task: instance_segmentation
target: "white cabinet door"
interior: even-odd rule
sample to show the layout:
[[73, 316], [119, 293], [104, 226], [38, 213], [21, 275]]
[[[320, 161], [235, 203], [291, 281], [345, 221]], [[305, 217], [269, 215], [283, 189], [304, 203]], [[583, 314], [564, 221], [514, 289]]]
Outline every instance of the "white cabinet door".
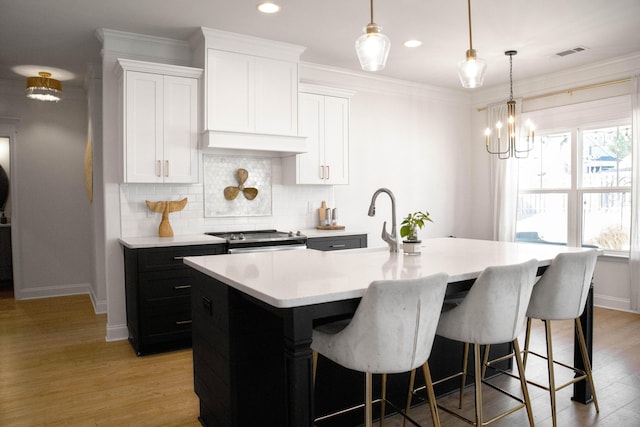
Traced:
[[198, 116], [197, 112], [198, 104], [198, 84], [197, 79], [171, 76], [164, 76], [164, 132], [163, 136], [164, 144], [164, 153], [163, 174], [164, 182], [179, 183], [187, 183], [198, 182]]
[[124, 133], [125, 167], [124, 182], [135, 183], [161, 183], [166, 182], [193, 183], [198, 181], [198, 79], [134, 71], [125, 71]]
[[125, 137], [125, 182], [142, 182], [147, 183], [162, 182], [161, 169], [161, 161], [163, 157], [163, 76], [159, 75], [132, 71], [127, 71], [125, 79], [125, 103], [124, 107], [125, 123], [124, 133]]
[[297, 63], [213, 49], [207, 49], [207, 69], [206, 130], [297, 136], [298, 125], [297, 121], [298, 71]]
[[326, 96], [324, 98], [324, 150], [325, 182], [328, 184], [349, 184], [349, 99]]
[[298, 135], [298, 79], [297, 64], [286, 61], [256, 57], [255, 62], [255, 132], [260, 133], [282, 135]]
[[209, 49], [207, 61], [207, 115], [206, 130], [212, 130], [246, 132], [254, 131], [254, 58], [248, 55]]
[[324, 184], [324, 110], [324, 96], [313, 94], [301, 93], [299, 97], [299, 129], [300, 135], [306, 137], [308, 152], [304, 154], [300, 154], [296, 156], [296, 183], [301, 184]]
[[299, 134], [307, 138], [308, 152], [283, 159], [283, 182], [301, 184], [323, 184], [328, 185], [349, 183], [349, 100], [345, 98], [308, 93], [299, 93]]

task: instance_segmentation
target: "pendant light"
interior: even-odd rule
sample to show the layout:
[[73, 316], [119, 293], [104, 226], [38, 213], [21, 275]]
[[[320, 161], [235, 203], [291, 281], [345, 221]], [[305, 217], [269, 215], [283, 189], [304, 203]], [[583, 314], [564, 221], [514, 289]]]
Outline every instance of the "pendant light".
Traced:
[[496, 140], [497, 150], [490, 149], [491, 128], [485, 130], [486, 149], [490, 154], [497, 155], [499, 159], [507, 159], [511, 157], [518, 158], [524, 158], [528, 157], [528, 153], [533, 149], [533, 145], [535, 134], [535, 127], [532, 122], [528, 119], [525, 124], [526, 130], [526, 144], [523, 149], [518, 148], [518, 123], [516, 113], [516, 102], [513, 98], [513, 81], [512, 62], [513, 56], [518, 53], [514, 50], [505, 51], [505, 55], [509, 56], [510, 72], [509, 76], [510, 86], [510, 96], [507, 102], [507, 143], [504, 149], [502, 149], [503, 134], [503, 123], [499, 120], [495, 123], [496, 133]]
[[365, 33], [356, 40], [355, 47], [362, 69], [366, 71], [376, 71], [383, 70], [385, 67], [390, 48], [390, 39], [385, 35], [380, 32], [382, 28], [378, 25], [374, 23], [373, 14], [373, 0], [371, 0], [370, 5], [371, 17], [371, 21], [363, 30]]
[[486, 61], [477, 57], [477, 53], [472, 44], [471, 5], [470, 7], [471, 0], [468, 0], [468, 11], [469, 33], [470, 48], [466, 52], [466, 59], [462, 61], [458, 64], [458, 74], [463, 87], [468, 88], [474, 88], [482, 86], [486, 69]]
[[42, 71], [38, 73], [40, 77], [28, 77], [26, 83], [26, 89], [25, 93], [28, 98], [43, 101], [50, 101], [57, 102], [62, 99], [62, 86], [61, 81], [51, 78], [51, 73]]

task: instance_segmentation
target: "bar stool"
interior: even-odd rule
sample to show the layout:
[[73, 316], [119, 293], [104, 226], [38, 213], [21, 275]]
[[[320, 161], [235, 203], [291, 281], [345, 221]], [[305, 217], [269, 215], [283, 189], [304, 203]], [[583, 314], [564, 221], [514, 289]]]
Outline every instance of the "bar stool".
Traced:
[[[597, 258], [597, 249], [582, 252], [566, 253], [558, 254], [544, 273], [534, 288], [527, 313], [528, 319], [525, 339], [524, 358], [525, 367], [528, 354], [532, 354], [547, 360], [549, 383], [548, 387], [529, 381], [528, 383], [548, 391], [550, 396], [553, 426], [556, 426], [556, 391], [576, 382], [588, 379], [597, 413], [599, 408], [588, 354], [580, 318], [584, 310]], [[569, 320], [574, 319], [578, 337], [580, 351], [585, 369], [581, 370], [553, 359], [551, 327], [551, 320]], [[547, 355], [545, 356], [529, 350], [529, 345], [532, 319], [539, 319], [544, 322], [546, 335]], [[559, 386], [555, 385], [554, 363], [573, 370], [577, 375], [568, 382]]]
[[[427, 277], [416, 279], [374, 281], [370, 284], [350, 321], [336, 322], [314, 328], [311, 347], [314, 353], [314, 380], [318, 353], [347, 368], [365, 373], [365, 426], [370, 427], [372, 423], [372, 374], [382, 374], [408, 372], [422, 365], [425, 377], [431, 379], [427, 360], [430, 354], [447, 286], [448, 274], [438, 273]], [[431, 415], [435, 426], [440, 426], [438, 414], [432, 387], [428, 387]], [[385, 415], [382, 411], [380, 420], [381, 426]], [[385, 395], [385, 387], [383, 382], [383, 400]]]
[[[512, 265], [488, 267], [479, 275], [466, 296], [458, 306], [441, 314], [437, 334], [446, 338], [465, 343], [464, 350], [462, 371], [432, 384], [437, 384], [461, 376], [460, 399], [460, 408], [467, 372], [467, 360], [469, 344], [474, 344], [475, 389], [475, 419], [471, 420], [452, 410], [439, 404], [439, 408], [465, 421], [477, 426], [489, 424], [522, 408], [526, 409], [530, 426], [534, 425], [533, 416], [517, 337], [524, 330], [526, 313], [535, 279], [538, 261], [533, 259], [523, 263]], [[517, 397], [485, 382], [481, 373], [480, 345], [503, 343], [512, 342], [515, 349], [516, 359], [523, 398]], [[517, 400], [520, 404], [487, 421], [483, 419], [482, 386], [483, 382]], [[409, 402], [414, 390], [410, 390]]]

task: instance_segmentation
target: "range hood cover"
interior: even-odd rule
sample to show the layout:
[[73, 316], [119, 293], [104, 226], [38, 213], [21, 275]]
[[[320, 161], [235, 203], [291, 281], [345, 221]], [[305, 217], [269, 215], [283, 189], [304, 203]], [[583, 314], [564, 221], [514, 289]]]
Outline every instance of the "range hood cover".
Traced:
[[249, 155], [265, 157], [286, 157], [308, 152], [306, 137], [249, 133], [221, 131], [216, 131], [211, 130], [203, 132], [201, 140], [201, 148], [205, 153], [209, 153], [223, 155]]

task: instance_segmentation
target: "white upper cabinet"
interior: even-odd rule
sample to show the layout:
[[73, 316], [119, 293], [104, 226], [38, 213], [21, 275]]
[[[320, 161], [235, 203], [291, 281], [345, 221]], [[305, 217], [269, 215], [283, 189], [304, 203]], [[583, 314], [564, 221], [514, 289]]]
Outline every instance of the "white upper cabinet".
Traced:
[[[349, 92], [315, 88], [317, 93], [310, 92], [308, 87], [306, 92], [301, 92], [299, 96], [299, 129], [300, 135], [307, 137], [308, 153], [283, 158], [283, 182], [287, 184], [322, 184], [329, 185], [349, 183], [349, 96], [353, 93]], [[339, 96], [324, 94], [337, 92]]]
[[202, 148], [219, 152], [233, 150], [255, 151], [265, 155], [277, 155], [306, 152], [305, 140], [298, 133], [298, 66], [303, 47], [214, 29], [202, 28], [202, 34], [197, 34], [192, 40], [195, 64], [205, 69], [205, 83], [203, 106], [203, 123]]
[[133, 183], [194, 183], [198, 181], [198, 94], [199, 80], [202, 70], [191, 68], [120, 59], [121, 109], [124, 162], [124, 182]]
[[206, 122], [206, 130], [297, 136], [297, 97], [298, 75], [297, 63], [292, 62], [212, 49], [208, 49], [207, 70], [207, 98], [208, 112]]

